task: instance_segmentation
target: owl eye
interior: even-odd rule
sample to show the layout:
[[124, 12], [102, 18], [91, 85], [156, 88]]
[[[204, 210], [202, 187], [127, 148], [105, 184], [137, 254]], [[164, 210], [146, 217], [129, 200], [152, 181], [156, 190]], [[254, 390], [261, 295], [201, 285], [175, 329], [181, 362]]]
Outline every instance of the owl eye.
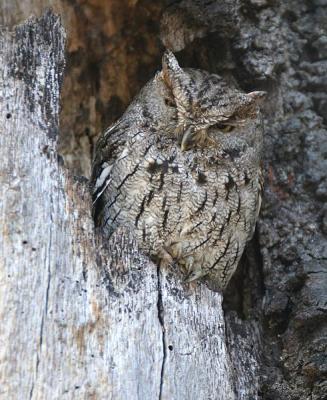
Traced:
[[217, 129], [225, 133], [233, 131], [235, 127], [231, 125], [226, 125], [221, 123], [217, 123], [211, 126], [212, 128]]
[[165, 98], [164, 101], [166, 106], [171, 107], [175, 107], [175, 104], [173, 100], [169, 98]]

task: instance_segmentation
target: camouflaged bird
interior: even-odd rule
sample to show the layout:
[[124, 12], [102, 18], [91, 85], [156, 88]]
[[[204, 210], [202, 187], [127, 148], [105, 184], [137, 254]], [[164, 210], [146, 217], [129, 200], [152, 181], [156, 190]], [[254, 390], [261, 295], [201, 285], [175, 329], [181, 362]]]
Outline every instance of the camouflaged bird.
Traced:
[[196, 69], [182, 69], [171, 52], [167, 50], [163, 57], [162, 69], [141, 91], [118, 122], [104, 132], [97, 143], [93, 165], [92, 182], [94, 215], [96, 223], [109, 238], [118, 226], [122, 226], [134, 232], [140, 248], [150, 256], [181, 266], [187, 276], [185, 280], [190, 281], [205, 277], [221, 289], [225, 288], [237, 266], [246, 244], [253, 234], [261, 203], [262, 179], [260, 164], [262, 152], [263, 130], [258, 106], [265, 93], [257, 91], [246, 94], [228, 85], [220, 76]]

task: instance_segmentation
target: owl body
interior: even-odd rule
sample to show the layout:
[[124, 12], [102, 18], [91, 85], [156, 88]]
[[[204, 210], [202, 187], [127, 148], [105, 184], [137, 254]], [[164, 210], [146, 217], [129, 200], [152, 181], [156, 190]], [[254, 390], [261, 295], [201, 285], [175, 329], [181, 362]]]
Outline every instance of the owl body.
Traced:
[[133, 231], [140, 248], [149, 255], [161, 260], [179, 265], [185, 272], [188, 282], [205, 276], [221, 289], [225, 288], [237, 266], [247, 241], [252, 237], [260, 207], [262, 186], [260, 163], [262, 148], [262, 127], [257, 103], [263, 92], [242, 93], [228, 86], [219, 76], [202, 71], [181, 69], [172, 53], [166, 52], [163, 61], [163, 69], [143, 89], [120, 120], [103, 134], [98, 142], [93, 167], [92, 182], [95, 220], [109, 238], [119, 225]]

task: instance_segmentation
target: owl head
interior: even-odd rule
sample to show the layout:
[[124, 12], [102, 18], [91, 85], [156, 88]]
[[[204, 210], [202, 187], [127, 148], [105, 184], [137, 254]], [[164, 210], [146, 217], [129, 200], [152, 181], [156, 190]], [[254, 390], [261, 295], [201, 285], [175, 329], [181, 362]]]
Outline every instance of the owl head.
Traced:
[[259, 91], [254, 91], [246, 94], [228, 85], [220, 76], [200, 70], [190, 69], [182, 69], [179, 65], [177, 60], [172, 52], [168, 50], [163, 55], [161, 76], [171, 96], [165, 101], [167, 105], [177, 110], [177, 118], [175, 133], [179, 138], [181, 149], [185, 151], [197, 146], [206, 146], [215, 143], [217, 137], [230, 132], [242, 134], [243, 131], [250, 131], [244, 128], [256, 119], [259, 111], [258, 107], [267, 92]]

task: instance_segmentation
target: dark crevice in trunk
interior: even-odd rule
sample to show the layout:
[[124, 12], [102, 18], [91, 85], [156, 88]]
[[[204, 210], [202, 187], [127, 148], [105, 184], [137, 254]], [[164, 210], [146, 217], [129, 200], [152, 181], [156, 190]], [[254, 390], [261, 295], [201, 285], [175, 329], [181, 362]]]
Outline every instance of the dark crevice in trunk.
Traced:
[[165, 366], [167, 354], [167, 349], [165, 328], [164, 321], [164, 311], [162, 297], [162, 289], [161, 284], [162, 284], [161, 280], [160, 265], [157, 266], [158, 289], [158, 300], [157, 304], [158, 312], [158, 319], [161, 326], [162, 332], [162, 346], [163, 356], [161, 369], [160, 382], [159, 400], [163, 399], [162, 398], [162, 393], [164, 380]]

